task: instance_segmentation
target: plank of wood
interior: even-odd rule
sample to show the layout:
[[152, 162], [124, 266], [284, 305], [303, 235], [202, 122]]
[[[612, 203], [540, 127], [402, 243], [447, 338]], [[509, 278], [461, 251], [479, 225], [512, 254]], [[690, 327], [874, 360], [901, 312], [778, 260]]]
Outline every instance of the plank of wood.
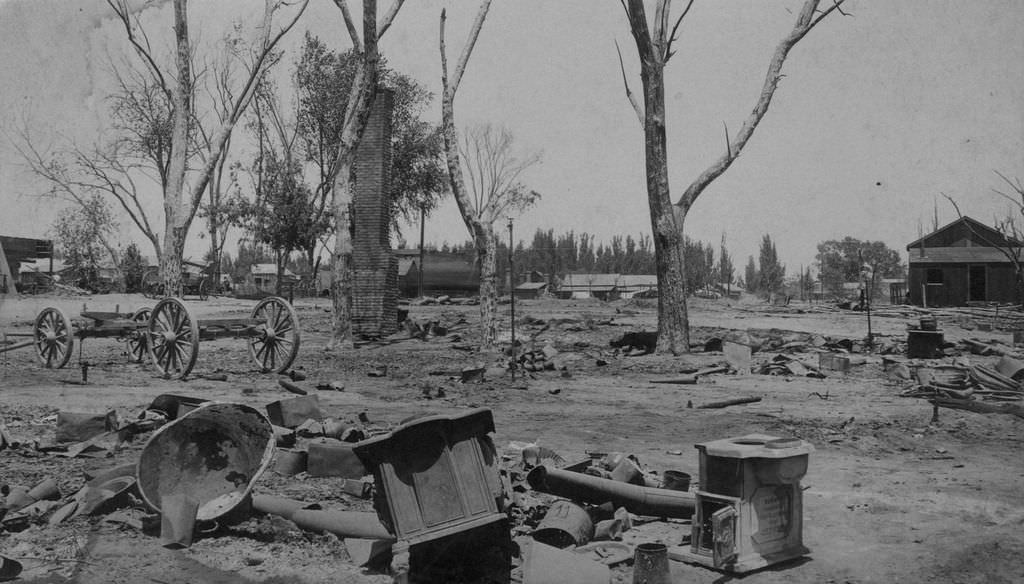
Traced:
[[697, 409], [719, 409], [735, 405], [739, 405], [758, 402], [762, 401], [762, 397], [758, 396], [754, 396], [750, 397], [740, 398], [709, 403], [697, 406]]
[[942, 407], [971, 411], [977, 413], [987, 414], [1000, 413], [1013, 415], [1020, 418], [1024, 418], [1024, 406], [1017, 404], [1003, 404], [997, 405], [983, 402], [976, 400], [966, 400], [947, 398], [937, 398], [939, 397], [928, 400], [933, 404]]

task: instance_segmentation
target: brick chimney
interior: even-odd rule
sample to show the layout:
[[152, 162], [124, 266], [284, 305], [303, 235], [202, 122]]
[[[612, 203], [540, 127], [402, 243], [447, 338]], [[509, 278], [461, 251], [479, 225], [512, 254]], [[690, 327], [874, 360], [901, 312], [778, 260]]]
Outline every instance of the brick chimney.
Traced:
[[354, 169], [356, 177], [353, 204], [353, 235], [354, 267], [352, 327], [354, 334], [369, 337], [387, 336], [398, 330], [397, 314], [398, 298], [398, 263], [390, 247], [389, 226], [389, 206], [393, 95], [391, 90], [379, 89], [357, 152]]

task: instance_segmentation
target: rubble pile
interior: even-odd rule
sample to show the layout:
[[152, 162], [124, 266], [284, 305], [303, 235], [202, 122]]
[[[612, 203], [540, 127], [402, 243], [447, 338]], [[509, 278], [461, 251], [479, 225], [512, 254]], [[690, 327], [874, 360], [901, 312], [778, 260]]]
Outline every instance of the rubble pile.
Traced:
[[[70, 521], [115, 524], [153, 538], [153, 544], [173, 549], [188, 548], [202, 538], [232, 537], [224, 527], [271, 515], [310, 532], [331, 534], [340, 539], [352, 564], [401, 576], [419, 570], [446, 570], [437, 581], [464, 581], [452, 571], [466, 559], [424, 564], [421, 555], [439, 537], [468, 537], [497, 560], [457, 569], [505, 570], [499, 581], [545, 582], [552, 571], [586, 575], [587, 582], [610, 582], [612, 570], [647, 569], [650, 549], [674, 558], [689, 548], [695, 504], [691, 474], [675, 469], [655, 471], [630, 454], [591, 452], [567, 458], [535, 442], [513, 442], [499, 452], [487, 435], [495, 430], [489, 409], [475, 409], [459, 415], [417, 417], [391, 428], [370, 423], [366, 412], [349, 420], [327, 415], [315, 395], [292, 396], [266, 404], [264, 409], [165, 393], [132, 419], [113, 412], [92, 415], [65, 411], [47, 418], [54, 426], [54, 443], [21, 442], [2, 426], [0, 447], [28, 456], [104, 457], [117, 453], [124, 462], [86, 472], [75, 492], [61, 492], [56, 477], [29, 486], [3, 485], [0, 530], [9, 534]], [[266, 472], [287, 483], [325, 477], [332, 481], [333, 503], [297, 500], [263, 491], [259, 483]], [[3, 569], [20, 573], [25, 556], [3, 557]], [[396, 480], [414, 470], [435, 476], [428, 482]], [[431, 464], [448, 470], [435, 475]], [[467, 458], [467, 448], [480, 453]]]

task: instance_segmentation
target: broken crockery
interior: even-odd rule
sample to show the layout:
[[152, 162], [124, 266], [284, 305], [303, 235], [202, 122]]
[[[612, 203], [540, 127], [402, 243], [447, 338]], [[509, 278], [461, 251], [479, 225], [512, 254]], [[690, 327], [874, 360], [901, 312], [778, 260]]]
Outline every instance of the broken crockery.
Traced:
[[268, 466], [273, 456], [275, 446], [272, 426], [263, 414], [250, 406], [230, 403], [206, 403], [157, 430], [143, 448], [137, 468], [139, 490], [144, 500], [155, 510], [162, 511], [164, 498], [170, 494], [193, 498], [198, 506], [196, 517], [199, 521], [213, 520], [227, 513], [244, 501], [251, 491], [255, 482]]

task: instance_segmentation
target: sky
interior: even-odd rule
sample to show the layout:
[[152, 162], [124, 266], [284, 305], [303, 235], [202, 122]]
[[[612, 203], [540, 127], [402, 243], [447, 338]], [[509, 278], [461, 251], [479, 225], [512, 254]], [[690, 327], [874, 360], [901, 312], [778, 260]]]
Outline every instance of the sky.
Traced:
[[[769, 233], [792, 274], [813, 263], [818, 242], [847, 236], [884, 242], [906, 258], [905, 245], [931, 229], [936, 214], [941, 225], [957, 218], [945, 195], [955, 198], [963, 212], [987, 223], [1009, 211], [1008, 203], [992, 191], [1006, 187], [994, 171], [1024, 179], [1024, 3], [1016, 0], [848, 0], [845, 16], [833, 13], [792, 50], [770, 109], [738, 160], [702, 194], [688, 216], [684, 230], [692, 238], [717, 244], [724, 233], [737, 264], [756, 254], [762, 236]], [[636, 49], [617, 0], [495, 0], [456, 97], [455, 114], [459, 127], [492, 122], [509, 128], [522, 152], [542, 151], [544, 161], [524, 174], [524, 182], [543, 196], [536, 206], [515, 219], [517, 239], [529, 240], [537, 228], [591, 233], [604, 242], [617, 235], [649, 233], [641, 127], [626, 98], [614, 42], [622, 47], [627, 77], [634, 92], [641, 92]], [[61, 203], [38, 196], [47, 189], [26, 170], [11, 143], [26, 124], [39, 143], [57, 148], [71, 140], [87, 146], [105, 134], [111, 63], [125, 55], [125, 42], [104, 0], [0, 0], [0, 235], [45, 237]], [[696, 0], [665, 72], [671, 188], [674, 200], [724, 149], [723, 122], [734, 133], [756, 103], [773, 48], [793, 26], [801, 0]], [[439, 95], [438, 16], [446, 7], [449, 59], [455, 61], [478, 5], [467, 0], [408, 0], [380, 45], [392, 68], [415, 78]], [[192, 0], [189, 5], [192, 33], [207, 47], [233, 25], [259, 17], [258, 0]], [[330, 0], [314, 0], [285, 43], [284, 68], [276, 74], [285, 80], [306, 29], [340, 50], [350, 46], [339, 11]], [[428, 220], [426, 240], [435, 243], [464, 241], [468, 234], [451, 201]], [[139, 2], [144, 22], [158, 46], [169, 47], [172, 19], [168, 1]], [[196, 223], [186, 252], [199, 256], [206, 245]], [[121, 241], [141, 240], [126, 218], [121, 220]], [[434, 122], [441, 117], [437, 99], [425, 115]], [[405, 236], [415, 242], [415, 227], [406, 227]], [[686, 4], [676, 0], [675, 15]]]

